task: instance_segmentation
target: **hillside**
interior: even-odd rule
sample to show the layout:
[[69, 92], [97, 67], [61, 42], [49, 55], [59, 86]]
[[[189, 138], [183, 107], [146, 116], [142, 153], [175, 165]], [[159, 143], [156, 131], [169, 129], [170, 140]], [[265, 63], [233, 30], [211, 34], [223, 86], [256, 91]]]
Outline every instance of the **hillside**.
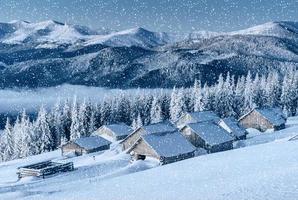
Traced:
[[125, 200], [126, 199], [210, 199], [214, 200], [227, 199], [235, 200], [244, 199], [276, 199], [293, 200], [297, 198], [297, 192], [298, 170], [297, 166], [298, 140], [288, 141], [292, 137], [297, 135], [298, 121], [297, 117], [289, 118], [286, 130], [260, 135], [253, 135], [245, 142], [247, 147], [224, 152], [205, 155], [163, 166], [158, 166], [155, 160], [148, 160], [129, 163], [129, 156], [118, 152], [116, 144], [112, 150], [64, 160], [65, 161], [73, 161], [77, 170], [44, 179], [26, 178], [18, 181], [15, 173], [16, 167], [35, 162], [50, 159], [63, 161], [59, 151], [39, 155], [20, 160], [16, 160], [0, 164], [0, 191], [1, 199], [96, 199], [100, 198]]
[[205, 31], [181, 34], [175, 33], [154, 32], [141, 28], [137, 28], [121, 31], [95, 31], [83, 26], [69, 25], [54, 21], [48, 21], [36, 23], [32, 23], [21, 21], [17, 21], [9, 23], [0, 23], [0, 88], [19, 87], [24, 87], [28, 88], [56, 86], [64, 83], [92, 86], [99, 86], [115, 88], [144, 87], [158, 87], [187, 86], [193, 83], [196, 78], [206, 82], [212, 83], [216, 81], [219, 74], [229, 72], [237, 76], [245, 74], [249, 71], [256, 73], [266, 73], [275, 69], [282, 73], [287, 67], [298, 67], [298, 48], [297, 43], [298, 39], [297, 22], [271, 22], [244, 30], [227, 33], [217, 33]]

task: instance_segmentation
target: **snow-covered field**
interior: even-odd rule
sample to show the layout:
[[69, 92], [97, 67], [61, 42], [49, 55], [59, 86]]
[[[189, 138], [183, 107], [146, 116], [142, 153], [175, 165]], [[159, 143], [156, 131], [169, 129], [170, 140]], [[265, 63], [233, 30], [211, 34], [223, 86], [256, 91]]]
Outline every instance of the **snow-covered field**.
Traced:
[[209, 154], [167, 165], [161, 166], [153, 159], [131, 163], [128, 155], [119, 152], [116, 148], [100, 153], [65, 159], [65, 161], [73, 161], [76, 168], [74, 172], [62, 173], [45, 179], [33, 178], [25, 178], [18, 181], [15, 173], [18, 166], [49, 159], [58, 160], [63, 160], [59, 151], [51, 152], [21, 160], [12, 161], [0, 164], [0, 199], [60, 199], [111, 199], [115, 200], [152, 199], [180, 199], [243, 200], [267, 199], [274, 200], [298, 200], [298, 140], [290, 141], [288, 140], [298, 134], [298, 117], [289, 118], [286, 130], [253, 136], [243, 142], [241, 148], [219, 153]]

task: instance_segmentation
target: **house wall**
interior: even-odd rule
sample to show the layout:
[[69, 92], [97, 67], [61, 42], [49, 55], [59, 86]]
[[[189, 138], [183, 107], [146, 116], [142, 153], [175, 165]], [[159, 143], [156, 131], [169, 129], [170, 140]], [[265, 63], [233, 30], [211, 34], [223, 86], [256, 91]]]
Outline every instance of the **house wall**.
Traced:
[[68, 143], [64, 145], [63, 145], [61, 149], [62, 151], [62, 155], [66, 155], [68, 153], [73, 152], [77, 155], [81, 155], [86, 152], [85, 151], [85, 150], [76, 144], [74, 143]]
[[188, 127], [185, 127], [185, 128], [181, 130], [182, 135], [193, 145], [196, 147], [206, 148], [205, 147], [205, 141], [203, 140]]
[[115, 140], [117, 140], [116, 136], [114, 134], [111, 130], [104, 126], [102, 127], [95, 132], [99, 135], [106, 135], [111, 137]]
[[213, 153], [223, 151], [229, 150], [233, 149], [233, 142], [231, 141], [229, 142], [228, 142], [212, 146], [209, 148], [208, 149], [210, 153]]
[[191, 158], [195, 156], [195, 153], [194, 152], [191, 152], [183, 154], [177, 156], [171, 157], [162, 157], [160, 158], [161, 162], [162, 165], [167, 164], [168, 164], [179, 161], [186, 159]]
[[85, 151], [83, 152], [86, 153], [91, 153], [101, 151], [106, 150], [110, 148], [110, 144], [102, 146], [101, 146], [97, 148]]
[[153, 150], [151, 146], [146, 143], [143, 139], [140, 139], [136, 145], [128, 151], [130, 152], [134, 152], [134, 154], [136, 154], [148, 156], [155, 158], [160, 159], [160, 156]]
[[126, 138], [122, 143], [122, 149], [125, 150], [126, 150], [132, 147], [139, 138], [143, 131], [143, 129], [139, 129], [133, 133]]
[[239, 123], [246, 128], [253, 128], [257, 129], [261, 131], [264, 131], [268, 129], [272, 129], [274, 128], [272, 124], [265, 118], [257, 112], [255, 110], [240, 120]]

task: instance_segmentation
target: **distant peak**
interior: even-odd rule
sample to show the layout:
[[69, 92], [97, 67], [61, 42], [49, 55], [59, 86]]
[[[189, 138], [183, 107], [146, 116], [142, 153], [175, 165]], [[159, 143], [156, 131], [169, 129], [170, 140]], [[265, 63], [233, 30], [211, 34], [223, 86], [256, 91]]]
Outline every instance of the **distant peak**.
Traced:
[[29, 21], [19, 20], [13, 20], [7, 23], [12, 24], [21, 24], [21, 23], [25, 24], [29, 24], [30, 22]]

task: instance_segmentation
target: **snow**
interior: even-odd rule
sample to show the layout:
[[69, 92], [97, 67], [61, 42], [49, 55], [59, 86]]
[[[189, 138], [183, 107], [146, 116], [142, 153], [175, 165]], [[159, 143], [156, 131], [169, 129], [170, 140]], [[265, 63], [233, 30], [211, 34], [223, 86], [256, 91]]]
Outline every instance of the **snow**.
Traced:
[[76, 139], [74, 142], [75, 143], [84, 148], [87, 150], [91, 150], [99, 147], [111, 144], [109, 141], [99, 136], [92, 136], [88, 137], [84, 137]]
[[232, 117], [227, 117], [229, 118], [224, 118], [220, 121], [219, 125], [223, 128], [230, 133], [232, 133], [234, 136], [239, 137], [243, 136], [247, 133], [246, 132], [245, 128], [240, 125], [236, 119]]
[[[298, 140], [288, 141], [292, 136], [297, 135], [298, 125], [298, 117], [290, 117], [286, 125], [286, 129], [249, 138], [246, 147], [223, 152], [205, 155], [163, 166], [159, 166], [158, 162], [154, 159], [147, 158], [143, 161], [130, 162], [130, 155], [119, 152], [116, 147], [109, 150], [67, 159], [63, 158], [59, 150], [23, 159], [0, 163], [0, 192], [1, 200], [19, 199], [58, 200], [64, 199], [73, 200], [87, 199], [94, 200], [99, 198], [116, 200], [153, 199], [167, 200], [174, 199], [196, 199], [200, 198], [216, 200], [232, 200], [247, 199], [262, 200], [266, 199], [275, 200], [296, 200], [298, 195], [298, 156]], [[57, 161], [73, 162], [77, 170], [56, 175], [43, 179], [30, 177], [18, 180], [15, 174], [17, 167], [50, 159]]]
[[177, 156], [183, 154], [194, 152], [196, 149], [193, 145], [186, 140], [179, 132], [174, 132], [170, 133], [155, 133], [141, 136], [147, 144], [148, 143], [158, 154], [158, 155], [166, 157], [172, 157]]
[[285, 37], [291, 39], [295, 37], [294, 32], [298, 30], [298, 23], [296, 22], [281, 21], [277, 22], [270, 22], [263, 24], [251, 27], [251, 28], [246, 29], [238, 31], [236, 31], [228, 33], [228, 34], [233, 35], [261, 35], [266, 36]]
[[207, 144], [211, 145], [215, 145], [227, 142], [234, 140], [233, 139], [226, 130], [222, 128], [218, 125], [211, 121], [205, 121], [207, 122], [191, 123], [187, 125], [187, 126], [191, 128], [194, 132], [195, 133], [200, 136], [203, 140], [205, 140]]
[[218, 122], [220, 119], [214, 112], [210, 111], [201, 111], [199, 112], [195, 112], [189, 113], [192, 118], [192, 119], [196, 120], [193, 122], [198, 122], [209, 121], [211, 120], [215, 122]]
[[148, 134], [157, 133], [172, 132], [177, 130], [177, 128], [168, 121], [165, 121], [157, 123], [153, 124], [150, 124], [142, 127], [142, 129], [144, 129], [147, 135]]
[[126, 136], [133, 132], [133, 129], [129, 126], [125, 125], [127, 124], [121, 123], [123, 124], [115, 124], [105, 125], [105, 127], [106, 127], [112, 131], [114, 133], [115, 133], [116, 136]]

